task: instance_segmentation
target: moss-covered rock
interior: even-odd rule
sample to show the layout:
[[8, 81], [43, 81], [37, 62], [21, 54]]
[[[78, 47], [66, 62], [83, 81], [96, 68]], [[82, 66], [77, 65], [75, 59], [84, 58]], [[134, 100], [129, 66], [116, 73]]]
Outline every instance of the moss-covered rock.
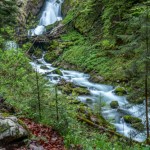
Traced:
[[135, 123], [130, 126], [140, 131], [143, 131], [144, 129], [144, 125], [140, 122], [136, 123]]
[[119, 105], [118, 101], [113, 101], [110, 103], [110, 107], [114, 109], [118, 108], [119, 106]]
[[63, 74], [60, 69], [56, 68], [58, 69], [54, 69], [54, 70], [50, 72], [56, 74], [57, 74], [61, 76], [63, 76]]
[[85, 88], [81, 87], [76, 87], [78, 88], [74, 88], [73, 91], [74, 92], [77, 94], [82, 95], [86, 95], [90, 94], [89, 90]]
[[143, 131], [144, 129], [144, 125], [142, 124], [142, 120], [139, 118], [127, 115], [123, 117], [125, 121], [126, 122], [131, 124], [131, 127], [135, 128], [136, 130]]
[[46, 70], [44, 69], [49, 69], [47, 66], [43, 65], [39, 68]]
[[124, 118], [125, 122], [132, 124], [137, 123], [141, 123], [142, 121], [142, 120], [136, 117], [131, 116], [127, 115], [126, 115], [122, 118]]
[[126, 94], [127, 94], [127, 92], [124, 87], [121, 87], [119, 86], [115, 88], [114, 93], [120, 96], [122, 96]]
[[93, 100], [89, 98], [87, 98], [86, 101], [86, 103], [91, 104], [93, 103]]
[[71, 82], [67, 82], [63, 80], [61, 82], [60, 80], [59, 86], [60, 84], [59, 89], [60, 89], [65, 93], [70, 94], [74, 93], [78, 95], [86, 95], [90, 94], [89, 90], [84, 87], [78, 87]]
[[76, 99], [73, 100], [69, 100], [69, 104], [80, 104], [82, 102]]

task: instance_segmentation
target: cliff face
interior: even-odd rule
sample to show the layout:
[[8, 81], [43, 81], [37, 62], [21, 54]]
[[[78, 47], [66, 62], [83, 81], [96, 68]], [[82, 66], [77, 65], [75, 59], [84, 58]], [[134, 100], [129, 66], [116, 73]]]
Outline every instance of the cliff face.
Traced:
[[43, 6], [44, 0], [17, 0], [17, 5], [19, 9], [18, 21], [19, 23], [20, 24], [24, 26], [26, 23], [27, 19], [29, 15], [34, 16], [36, 16], [39, 12], [42, 6]]

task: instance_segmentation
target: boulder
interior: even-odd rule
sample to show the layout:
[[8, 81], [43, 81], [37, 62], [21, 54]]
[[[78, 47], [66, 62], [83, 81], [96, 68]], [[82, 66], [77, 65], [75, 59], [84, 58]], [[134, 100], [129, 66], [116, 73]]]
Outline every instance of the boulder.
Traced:
[[42, 69], [46, 70], [49, 69], [47, 66], [43, 65], [39, 68]]
[[126, 122], [131, 124], [138, 123], [140, 122], [141, 124], [142, 120], [136, 117], [130, 116], [131, 115], [126, 115], [123, 117], [125, 121]]
[[16, 140], [25, 138], [29, 136], [29, 134], [27, 130], [26, 129], [25, 125], [24, 125], [20, 123], [21, 121], [14, 116], [10, 116], [2, 113], [0, 115], [0, 145], [4, 145], [11, 142], [16, 141]]
[[136, 130], [143, 131], [144, 129], [144, 125], [142, 124], [142, 120], [139, 118], [127, 115], [123, 117], [125, 121], [126, 122], [131, 124], [131, 127], [135, 128]]
[[63, 73], [59, 70], [61, 69], [56, 68], [58, 69], [54, 69], [54, 70], [50, 72], [61, 76], [63, 76]]
[[119, 86], [115, 88], [114, 93], [120, 96], [122, 96], [126, 94], [127, 94], [127, 92], [124, 87], [121, 87]]
[[96, 83], [103, 83], [105, 81], [104, 77], [97, 75], [91, 75], [90, 80]]
[[144, 131], [144, 126], [140, 121], [139, 123], [135, 123], [130, 126], [132, 127], [139, 131]]
[[119, 106], [119, 105], [118, 101], [113, 101], [110, 103], [110, 107], [114, 109], [118, 108]]
[[85, 88], [81, 87], [77, 87], [73, 89], [73, 93], [74, 92], [77, 94], [82, 95], [86, 95], [90, 94], [89, 90]]
[[89, 98], [87, 98], [86, 101], [86, 103], [91, 104], [93, 103], [93, 100]]

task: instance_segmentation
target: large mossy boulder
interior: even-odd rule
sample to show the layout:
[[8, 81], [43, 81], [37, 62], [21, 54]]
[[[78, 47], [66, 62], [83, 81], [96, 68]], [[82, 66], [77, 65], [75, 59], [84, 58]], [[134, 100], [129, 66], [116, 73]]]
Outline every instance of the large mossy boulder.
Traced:
[[92, 104], [93, 102], [93, 100], [89, 98], [87, 98], [86, 101], [87, 104]]
[[140, 122], [141, 124], [142, 120], [136, 117], [130, 116], [131, 115], [126, 115], [123, 117], [125, 121], [126, 122], [131, 124], [138, 123]]
[[142, 124], [142, 120], [136, 117], [131, 116], [127, 115], [123, 117], [125, 121], [126, 122], [131, 124], [131, 127], [135, 128], [136, 130], [143, 131], [144, 129], [144, 125]]
[[63, 74], [60, 69], [57, 68], [52, 71], [51, 72], [51, 73], [56, 74], [62, 76], [63, 76]]
[[127, 92], [124, 87], [121, 87], [119, 86], [115, 88], [114, 93], [120, 96], [122, 96], [126, 94], [127, 94]]
[[114, 109], [118, 108], [119, 106], [119, 105], [118, 101], [113, 101], [110, 103], [110, 107]]
[[79, 87], [75, 86], [72, 82], [67, 82], [63, 80], [61, 81], [60, 81], [59, 85], [59, 89], [63, 91], [64, 93], [69, 94], [76, 93], [74, 94], [81, 95], [86, 95], [90, 94], [89, 90], [83, 87]]
[[22, 125], [18, 119], [14, 116], [9, 116], [7, 113], [7, 115], [3, 113], [1, 113], [0, 116], [0, 145], [4, 145], [11, 142], [16, 141], [20, 139], [22, 139], [28, 137], [29, 135], [28, 131], [26, 129], [25, 125]]
[[143, 131], [144, 130], [144, 126], [140, 121], [139, 123], [135, 123], [130, 126], [140, 131]]
[[85, 88], [81, 87], [77, 87], [73, 89], [73, 92], [80, 95], [86, 95], [90, 94], [89, 90]]

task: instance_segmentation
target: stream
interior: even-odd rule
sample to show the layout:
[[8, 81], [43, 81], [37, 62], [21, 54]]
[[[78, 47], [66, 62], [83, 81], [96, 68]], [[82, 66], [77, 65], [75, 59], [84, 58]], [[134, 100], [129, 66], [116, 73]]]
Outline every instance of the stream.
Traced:
[[[145, 138], [146, 132], [139, 132], [126, 123], [123, 118], [124, 115], [131, 115], [138, 118], [142, 119], [143, 123], [145, 122], [145, 116], [144, 118], [145, 110], [144, 104], [137, 105], [133, 105], [128, 102], [125, 96], [119, 96], [115, 95], [113, 86], [108, 85], [93, 83], [89, 81], [90, 75], [81, 72], [70, 70], [66, 70], [60, 69], [63, 75], [61, 76], [57, 74], [52, 73], [52, 71], [56, 69], [56, 68], [51, 65], [53, 64], [46, 63], [43, 58], [40, 59], [35, 59], [35, 61], [31, 62], [32, 67], [40, 73], [42, 74], [46, 74], [47, 77], [51, 83], [56, 84], [62, 79], [64, 79], [69, 82], [71, 82], [78, 86], [86, 87], [90, 92], [90, 93], [91, 94], [87, 95], [78, 96], [78, 99], [84, 103], [88, 104], [90, 108], [94, 108], [94, 105], [99, 105], [100, 101], [105, 104], [104, 105], [101, 110], [103, 117], [115, 126], [117, 132], [140, 142], [145, 140]], [[110, 108], [110, 102], [114, 100], [119, 102], [119, 108], [115, 109]], [[93, 100], [90, 104], [87, 102], [87, 99]], [[45, 69], [43, 69], [43, 66], [46, 66]]]
[[[87, 103], [90, 106], [88, 107], [94, 108], [95, 105], [99, 105], [100, 102], [104, 103], [104, 105], [101, 109], [101, 112], [104, 118], [114, 125], [116, 127], [116, 131], [119, 133], [138, 141], [144, 141], [146, 137], [146, 131], [140, 132], [139, 132], [130, 126], [132, 125], [126, 123], [123, 118], [124, 115], [131, 115], [138, 118], [142, 119], [144, 125], [145, 123], [145, 108], [144, 104], [136, 105], [130, 104], [127, 100], [125, 96], [119, 96], [115, 95], [114, 91], [114, 87], [109, 85], [99, 84], [89, 81], [90, 75], [81, 72], [70, 70], [66, 70], [60, 69], [63, 75], [61, 76], [57, 74], [51, 73], [52, 70], [57, 69], [51, 65], [53, 64], [46, 63], [43, 58], [39, 59], [35, 59], [35, 61], [31, 62], [32, 67], [40, 73], [42, 74], [46, 74], [47, 77], [51, 83], [56, 84], [62, 79], [64, 79], [69, 82], [71, 82], [78, 86], [86, 87], [90, 92], [90, 94], [88, 95], [80, 95], [79, 94], [78, 99], [84, 103]], [[63, 2], [63, 0], [46, 0], [43, 8], [41, 12], [41, 15], [39, 23], [37, 27], [28, 31], [28, 35], [40, 35], [44, 33], [46, 31], [45, 26], [55, 23], [56, 21], [60, 21], [62, 19], [61, 14], [61, 5]], [[113, 100], [118, 101], [119, 105], [119, 108], [115, 109], [110, 108], [110, 102], [115, 101]], [[89, 103], [86, 102], [88, 98], [92, 101]], [[46, 69], [42, 69], [41, 66], [46, 66]], [[149, 116], [150, 118], [150, 113]]]

